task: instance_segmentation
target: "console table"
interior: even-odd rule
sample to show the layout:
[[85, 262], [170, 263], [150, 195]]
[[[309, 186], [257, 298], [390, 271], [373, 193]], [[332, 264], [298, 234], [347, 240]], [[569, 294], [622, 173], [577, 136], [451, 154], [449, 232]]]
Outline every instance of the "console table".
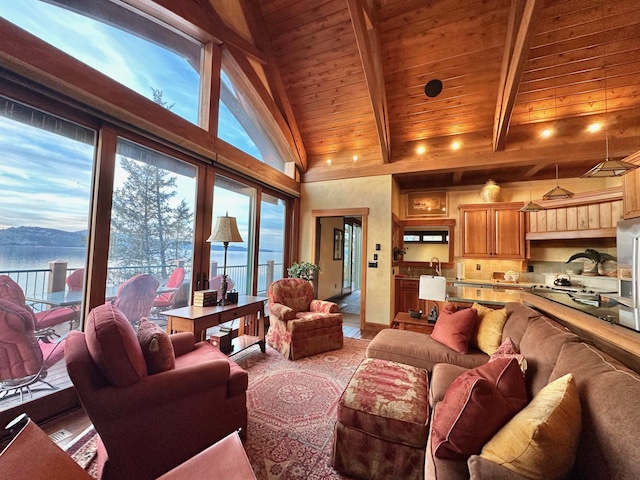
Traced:
[[264, 303], [268, 298], [255, 296], [239, 296], [238, 303], [233, 304], [204, 307], [187, 306], [162, 312], [167, 318], [167, 333], [192, 332], [198, 340], [206, 340], [206, 329], [238, 318], [242, 318], [239, 326], [238, 337], [233, 340], [234, 354], [259, 342], [261, 352], [265, 353], [265, 332]]
[[396, 326], [401, 330], [407, 330], [406, 326], [409, 325], [419, 327], [415, 329], [427, 334], [431, 334], [434, 324], [427, 322], [427, 316], [423, 316], [419, 319], [415, 319], [410, 316], [408, 312], [398, 312], [394, 318], [392, 327], [395, 328]]

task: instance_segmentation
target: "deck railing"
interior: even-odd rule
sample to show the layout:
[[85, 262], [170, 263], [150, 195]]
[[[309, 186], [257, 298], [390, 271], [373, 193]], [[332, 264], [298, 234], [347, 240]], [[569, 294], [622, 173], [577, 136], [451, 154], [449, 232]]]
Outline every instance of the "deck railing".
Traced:
[[[67, 268], [65, 262], [51, 262], [49, 268], [37, 269], [7, 270], [0, 270], [0, 275], [8, 275], [21, 286], [26, 296], [31, 297], [37, 297], [47, 292], [66, 290], [64, 279], [76, 268]], [[108, 267], [107, 287], [115, 287], [134, 275], [144, 273], [154, 275], [162, 283], [168, 279], [163, 277], [162, 272], [170, 271], [176, 266], [172, 265], [153, 265], [149, 266], [134, 266]], [[257, 295], [265, 295], [268, 287], [273, 281], [283, 277], [283, 264], [270, 260], [263, 264], [259, 264], [257, 274], [258, 281], [257, 288]], [[236, 290], [243, 292], [250, 291], [248, 267], [244, 265], [227, 265], [227, 276], [233, 280]], [[211, 262], [211, 276], [222, 274], [222, 267], [218, 266], [216, 262]], [[187, 275], [185, 282], [190, 278], [190, 268], [186, 265]], [[53, 278], [59, 279], [54, 283]]]

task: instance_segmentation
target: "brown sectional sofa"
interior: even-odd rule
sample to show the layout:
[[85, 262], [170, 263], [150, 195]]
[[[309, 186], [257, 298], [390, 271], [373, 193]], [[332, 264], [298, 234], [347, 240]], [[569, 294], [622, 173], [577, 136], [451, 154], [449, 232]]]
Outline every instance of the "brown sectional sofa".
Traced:
[[[507, 317], [502, 338], [510, 338], [527, 360], [526, 386], [529, 399], [533, 398], [544, 386], [568, 373], [572, 374], [578, 387], [582, 413], [582, 425], [576, 457], [569, 479], [640, 479], [640, 434], [640, 375], [581, 339], [541, 313], [519, 303], [508, 303], [506, 307]], [[489, 360], [489, 356], [472, 348], [468, 354], [460, 354], [438, 343], [428, 335], [416, 332], [396, 330], [384, 330], [373, 339], [367, 351], [367, 357], [395, 361], [426, 369], [430, 372], [429, 397], [432, 424], [438, 413], [438, 407], [452, 381], [468, 369], [484, 364]], [[427, 443], [424, 473], [424, 479], [521, 479], [526, 478], [516, 473], [477, 455], [473, 455], [466, 461], [437, 458], [431, 453], [431, 437]]]

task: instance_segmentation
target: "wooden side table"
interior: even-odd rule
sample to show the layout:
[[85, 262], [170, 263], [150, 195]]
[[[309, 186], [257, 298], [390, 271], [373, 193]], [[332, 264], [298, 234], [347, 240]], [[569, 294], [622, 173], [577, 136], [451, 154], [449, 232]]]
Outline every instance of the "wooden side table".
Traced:
[[[420, 319], [415, 319], [410, 316], [407, 312], [398, 312], [395, 317], [393, 321], [393, 328], [397, 328], [401, 330], [407, 330], [407, 325], [417, 327], [415, 330], [419, 330], [421, 332], [429, 334], [433, 331], [434, 324], [427, 322], [427, 316], [422, 315]], [[412, 329], [411, 327], [408, 329]]]

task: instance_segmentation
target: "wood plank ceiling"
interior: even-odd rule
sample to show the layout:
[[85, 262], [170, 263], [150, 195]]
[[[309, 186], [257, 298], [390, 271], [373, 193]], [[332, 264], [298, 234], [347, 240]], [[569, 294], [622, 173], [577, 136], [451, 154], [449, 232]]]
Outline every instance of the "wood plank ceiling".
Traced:
[[[635, 0], [350, 0], [258, 0], [267, 33], [307, 155], [307, 168], [302, 181], [313, 181], [379, 174], [394, 174], [404, 188], [440, 187], [484, 183], [489, 177], [499, 182], [555, 178], [556, 163], [561, 177], [577, 177], [605, 158], [605, 134], [609, 140], [610, 158], [622, 158], [640, 149], [640, 3]], [[425, 83], [435, 79], [442, 81], [442, 92], [433, 98], [425, 95]], [[596, 121], [607, 126], [594, 134], [586, 128]], [[545, 140], [540, 133], [547, 128], [555, 133]]]

